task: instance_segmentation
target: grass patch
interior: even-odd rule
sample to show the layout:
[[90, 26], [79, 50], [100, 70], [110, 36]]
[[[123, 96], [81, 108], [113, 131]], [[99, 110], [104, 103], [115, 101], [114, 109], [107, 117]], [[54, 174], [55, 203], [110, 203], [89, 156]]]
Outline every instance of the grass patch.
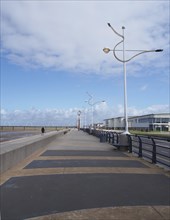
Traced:
[[163, 138], [161, 137], [166, 138], [170, 138], [170, 132], [165, 132], [151, 131], [147, 132], [143, 131], [131, 130], [129, 132], [132, 134], [142, 135], [147, 136], [151, 136], [158, 137]]

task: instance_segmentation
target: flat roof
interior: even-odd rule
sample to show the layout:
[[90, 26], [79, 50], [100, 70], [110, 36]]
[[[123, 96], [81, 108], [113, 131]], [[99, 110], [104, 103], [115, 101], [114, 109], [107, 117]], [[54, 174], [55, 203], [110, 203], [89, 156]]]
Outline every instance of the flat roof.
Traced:
[[[151, 116], [149, 117], [162, 116], [168, 116], [170, 119], [170, 113], [155, 113], [157, 114], [152, 113], [150, 114], [143, 115], [137, 116], [128, 116], [128, 118], [135, 118], [144, 117], [148, 117]], [[121, 118], [124, 118], [124, 116], [120, 116], [118, 117], [114, 117], [106, 119], [104, 119], [104, 121], [109, 120]]]

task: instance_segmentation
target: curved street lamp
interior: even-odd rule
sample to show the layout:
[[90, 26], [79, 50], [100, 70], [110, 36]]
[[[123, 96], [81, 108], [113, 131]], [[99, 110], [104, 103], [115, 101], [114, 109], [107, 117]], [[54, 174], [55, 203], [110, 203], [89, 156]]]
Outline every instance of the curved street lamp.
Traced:
[[[108, 26], [112, 29], [115, 34], [122, 38], [122, 40], [116, 44], [114, 48], [112, 50], [108, 48], [104, 48], [103, 51], [106, 53], [110, 53], [108, 52], [113, 51], [113, 54], [115, 58], [119, 61], [123, 63], [124, 77], [124, 111], [125, 125], [125, 129], [124, 134], [129, 134], [128, 128], [128, 124], [127, 107], [127, 94], [126, 77], [126, 63], [133, 59], [134, 58], [142, 54], [150, 52], [162, 52], [163, 50], [164, 49], [148, 50], [125, 50], [125, 44], [124, 39], [125, 41], [124, 32], [125, 28], [126, 27], [122, 26], [122, 35], [117, 32], [111, 25], [112, 24], [108, 23]], [[129, 59], [125, 59], [125, 51], [129, 51], [138, 52], [130, 58]], [[117, 56], [116, 51], [122, 51], [123, 53], [123, 59], [121, 59]], [[116, 50], [116, 47], [122, 43], [123, 45], [123, 50]]]
[[91, 106], [92, 116], [92, 130], [94, 126], [94, 106], [99, 103], [105, 102], [105, 100], [94, 102], [93, 97], [92, 95], [87, 92], [87, 93], [90, 97], [88, 101], [85, 101]]

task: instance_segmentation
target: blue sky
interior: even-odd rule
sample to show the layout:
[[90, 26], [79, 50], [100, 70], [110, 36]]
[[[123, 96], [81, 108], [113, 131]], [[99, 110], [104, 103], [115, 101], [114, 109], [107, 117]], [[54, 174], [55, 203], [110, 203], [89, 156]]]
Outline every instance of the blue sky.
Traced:
[[[107, 25], [108, 21], [119, 33], [123, 33], [121, 27], [125, 25], [125, 49], [141, 49], [148, 50], [160, 48], [165, 50], [161, 53], [147, 53], [135, 58], [127, 64], [128, 116], [155, 113], [170, 112], [170, 79], [169, 58], [170, 22], [169, 1], [35, 1], [10, 1], [1, 1], [1, 124], [12, 125], [75, 125], [78, 110], [82, 110], [82, 122], [85, 111], [88, 123], [90, 123], [91, 113], [91, 106], [85, 101], [90, 98], [87, 92], [93, 96], [94, 103], [103, 100], [107, 101], [104, 103], [100, 102], [94, 105], [94, 122], [101, 122], [106, 118], [121, 116], [124, 114], [123, 71], [122, 63], [116, 60], [112, 53], [104, 54], [102, 50], [106, 47], [113, 48], [120, 40]], [[134, 55], [127, 51], [126, 58]], [[121, 58], [122, 54], [117, 54]]]

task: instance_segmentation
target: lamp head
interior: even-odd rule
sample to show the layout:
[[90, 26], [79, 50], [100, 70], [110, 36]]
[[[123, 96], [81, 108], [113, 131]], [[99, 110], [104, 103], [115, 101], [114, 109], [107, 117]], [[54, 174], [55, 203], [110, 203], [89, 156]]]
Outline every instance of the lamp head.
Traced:
[[110, 52], [110, 49], [108, 48], [104, 48], [103, 50], [106, 54]]
[[162, 49], [156, 49], [155, 52], [162, 52], [164, 50]]

